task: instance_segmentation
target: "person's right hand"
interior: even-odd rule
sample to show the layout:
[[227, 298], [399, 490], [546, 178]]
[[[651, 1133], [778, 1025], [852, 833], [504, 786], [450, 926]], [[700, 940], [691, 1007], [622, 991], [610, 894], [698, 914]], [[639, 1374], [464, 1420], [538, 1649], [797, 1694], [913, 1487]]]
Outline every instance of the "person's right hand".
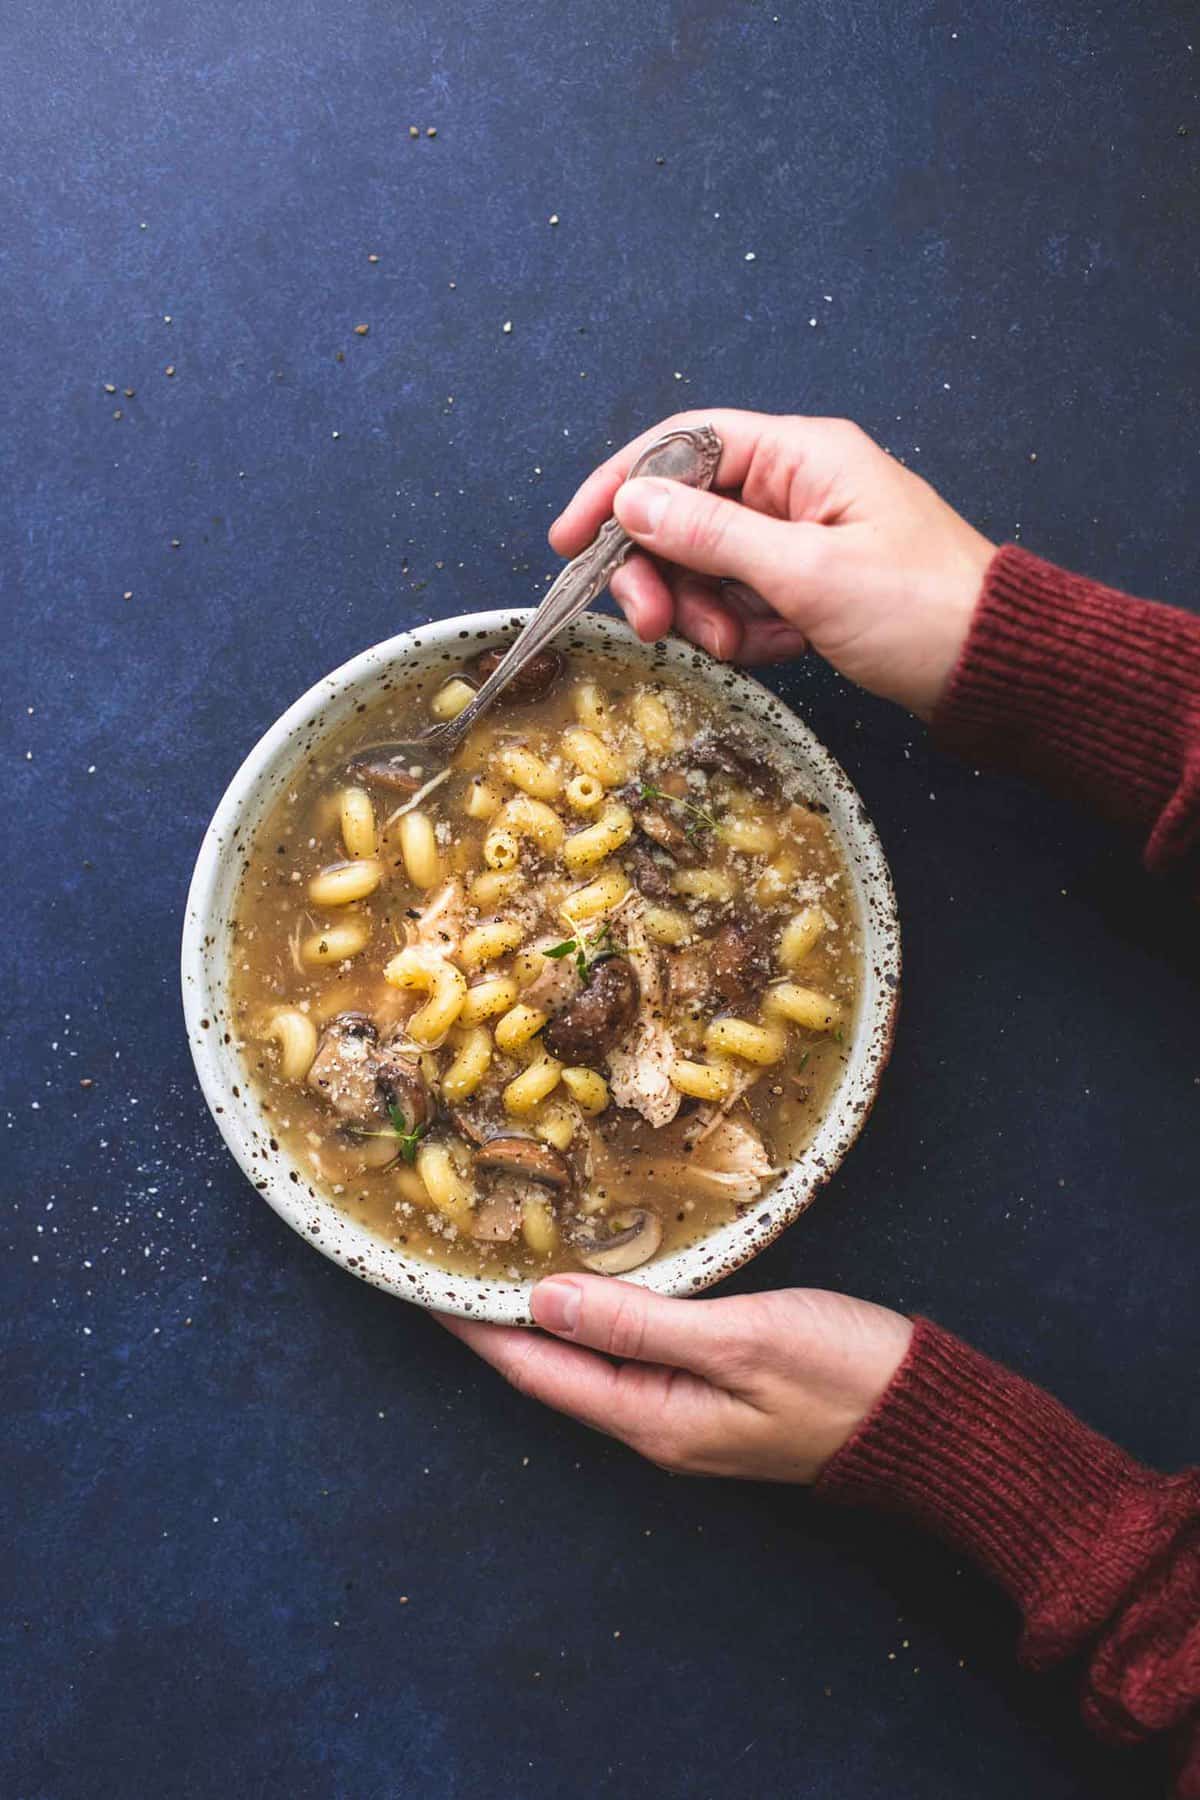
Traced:
[[[564, 557], [579, 553], [611, 512], [648, 555], [633, 555], [613, 579], [612, 592], [639, 636], [652, 641], [674, 628], [720, 659], [760, 662], [796, 655], [809, 644], [849, 679], [926, 717], [932, 713], [956, 665], [994, 547], [917, 476], [896, 462], [855, 425], [843, 420], [774, 416], [718, 409], [677, 415], [649, 429], [591, 474], [551, 529], [551, 545]], [[668, 430], [708, 422], [719, 432], [724, 448], [713, 494], [658, 479], [624, 480], [645, 446]]]

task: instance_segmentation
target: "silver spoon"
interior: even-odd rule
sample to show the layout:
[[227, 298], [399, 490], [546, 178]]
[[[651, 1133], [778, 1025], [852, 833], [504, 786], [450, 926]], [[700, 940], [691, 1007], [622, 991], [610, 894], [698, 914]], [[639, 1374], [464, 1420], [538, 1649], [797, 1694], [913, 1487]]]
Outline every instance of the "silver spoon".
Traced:
[[[351, 768], [401, 790], [422, 788], [443, 771], [475, 723], [541, 650], [596, 599], [636, 545], [612, 516], [601, 527], [591, 544], [562, 570], [505, 655], [461, 713], [451, 720], [433, 726], [416, 738], [378, 745], [357, 755]], [[722, 442], [711, 425], [676, 430], [654, 441], [637, 461], [628, 476], [662, 476], [697, 488], [710, 489], [720, 461]]]

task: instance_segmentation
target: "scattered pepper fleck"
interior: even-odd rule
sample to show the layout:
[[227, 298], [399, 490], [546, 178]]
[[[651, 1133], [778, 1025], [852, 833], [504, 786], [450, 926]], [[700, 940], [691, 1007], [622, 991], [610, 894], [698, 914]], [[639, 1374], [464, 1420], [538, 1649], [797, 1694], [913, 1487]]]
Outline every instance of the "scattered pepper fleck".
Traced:
[[418, 139], [420, 134], [419, 127], [414, 124], [408, 127], [410, 139]]
[[437, 134], [437, 128], [432, 126], [427, 128], [426, 133], [426, 137], [430, 139], [436, 138]]
[[112, 416], [113, 416], [114, 420], [119, 420], [124, 416], [121, 408], [114, 409]]
[[354, 327], [355, 334], [361, 337], [368, 335], [369, 329], [369, 325], [365, 323], [361, 323]]
[[107, 394], [115, 394], [117, 391], [115, 384], [109, 383], [104, 383], [104, 392]]
[[136, 390], [130, 387], [123, 389], [125, 397], [130, 398], [134, 398]]
[[80, 1078], [79, 1085], [81, 1089], [90, 1089], [94, 1086], [94, 1082], [92, 1078]]

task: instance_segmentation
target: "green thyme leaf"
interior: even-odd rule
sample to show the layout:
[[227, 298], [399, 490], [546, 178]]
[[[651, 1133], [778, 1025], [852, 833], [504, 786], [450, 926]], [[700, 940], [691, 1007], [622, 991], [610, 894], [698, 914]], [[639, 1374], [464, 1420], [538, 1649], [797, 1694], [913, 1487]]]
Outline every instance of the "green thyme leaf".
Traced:
[[559, 959], [572, 952], [579, 953], [575, 938], [571, 938], [551, 947], [543, 949], [542, 953], [546, 958]]
[[393, 1104], [388, 1107], [389, 1117], [395, 1134], [399, 1141], [400, 1154], [406, 1162], [413, 1163], [419, 1143], [429, 1129], [428, 1124], [423, 1123], [410, 1127], [403, 1111], [398, 1105]]
[[702, 830], [715, 830], [718, 822], [713, 815], [704, 809], [685, 799], [668, 793], [650, 784], [644, 782], [639, 785], [641, 798], [658, 800], [681, 809], [692, 817], [684, 827], [685, 834], [692, 839]]

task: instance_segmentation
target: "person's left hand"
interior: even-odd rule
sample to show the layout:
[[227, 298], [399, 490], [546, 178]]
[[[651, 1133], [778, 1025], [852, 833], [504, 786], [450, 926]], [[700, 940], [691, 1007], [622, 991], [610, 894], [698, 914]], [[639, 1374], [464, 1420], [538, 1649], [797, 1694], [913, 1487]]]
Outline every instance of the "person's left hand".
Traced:
[[532, 1315], [548, 1335], [441, 1314], [438, 1321], [490, 1363], [517, 1389], [627, 1443], [651, 1461], [673, 1472], [811, 1483], [879, 1400], [903, 1359], [913, 1331], [908, 1319], [871, 1303], [826, 1291], [798, 1289], [702, 1301], [664, 1298], [634, 1284], [588, 1274], [564, 1274], [545, 1279], [533, 1290]]

